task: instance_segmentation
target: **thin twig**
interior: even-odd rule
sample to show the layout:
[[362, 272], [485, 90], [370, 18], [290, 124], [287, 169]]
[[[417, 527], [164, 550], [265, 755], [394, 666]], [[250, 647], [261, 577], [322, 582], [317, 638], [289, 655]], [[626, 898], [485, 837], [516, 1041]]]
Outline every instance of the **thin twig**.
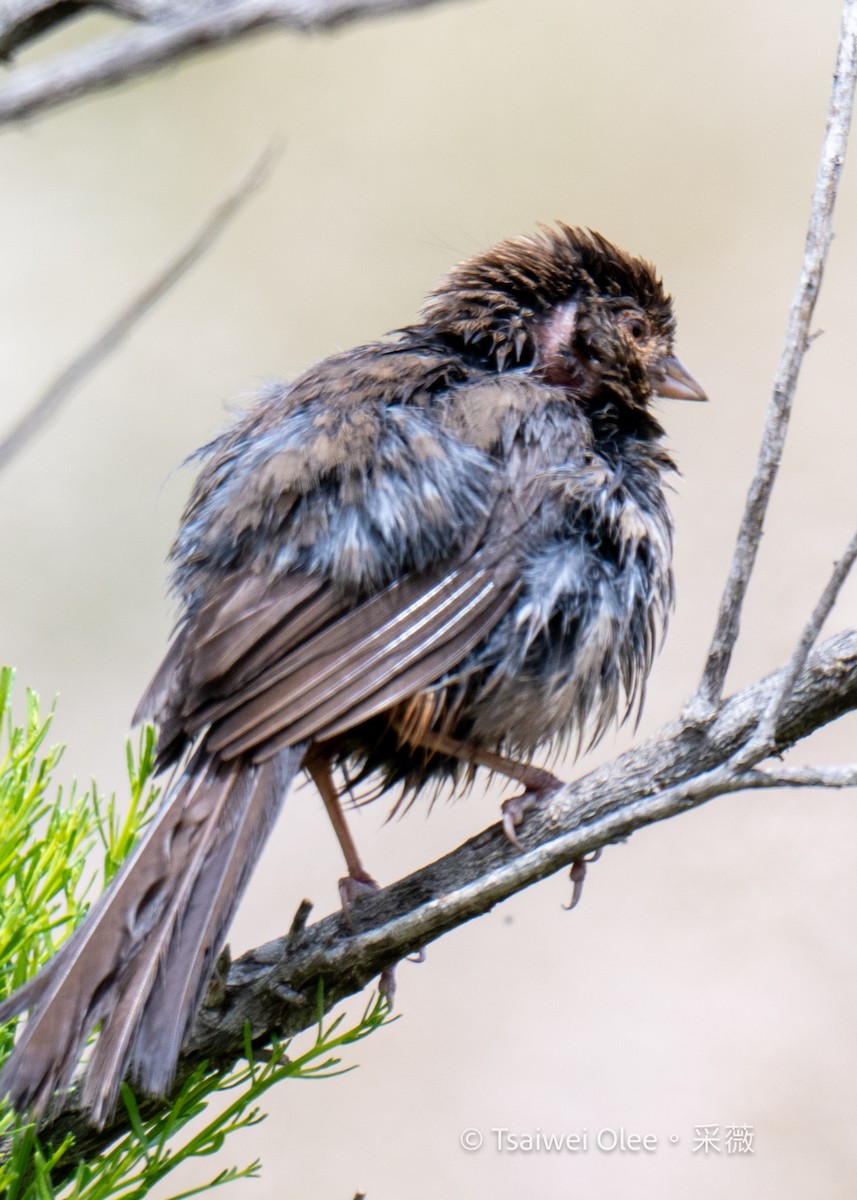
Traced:
[[778, 722], [796, 680], [804, 666], [810, 651], [816, 640], [857, 557], [857, 533], [855, 533], [842, 557], [836, 562], [827, 584], [806, 626], [784, 671], [779, 688], [772, 696], [768, 707], [752, 739], [741, 755], [740, 764], [746, 765], [765, 757], [775, 739]]
[[45, 427], [75, 390], [128, 336], [142, 319], [206, 252], [230, 221], [268, 176], [280, 151], [269, 146], [256, 160], [237, 185], [215, 207], [189, 242], [122, 311], [93, 342], [66, 367], [0, 443], [0, 472]]
[[829, 105], [827, 125], [812, 203], [802, 269], [788, 320], [785, 342], [767, 414], [761, 449], [748, 495], [706, 665], [697, 696], [691, 706], [701, 716], [719, 702], [738, 633], [743, 602], [757, 554], [770, 496], [779, 468], [801, 364], [809, 342], [810, 324], [832, 235], [832, 219], [849, 133], [857, 74], [857, 0], [844, 0], [838, 55]]
[[19, 46], [35, 39], [81, 12], [82, 8], [81, 0], [0, 0], [0, 61], [9, 58]]
[[746, 773], [747, 787], [806, 787], [839, 789], [857, 787], [857, 763], [844, 765], [830, 765], [757, 767]]
[[332, 28], [355, 19], [426, 7], [440, 0], [228, 0], [188, 12], [179, 4], [174, 4], [172, 18], [143, 24], [129, 31], [78, 48], [57, 57], [21, 68], [0, 91], [0, 124], [35, 115], [88, 94], [165, 67], [181, 59], [269, 28], [291, 28], [304, 32]]

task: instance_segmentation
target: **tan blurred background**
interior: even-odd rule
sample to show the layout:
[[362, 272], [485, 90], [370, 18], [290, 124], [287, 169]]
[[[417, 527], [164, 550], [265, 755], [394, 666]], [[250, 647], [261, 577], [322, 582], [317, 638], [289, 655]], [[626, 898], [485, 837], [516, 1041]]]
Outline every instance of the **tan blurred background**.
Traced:
[[[712, 396], [709, 407], [665, 405], [663, 415], [684, 474], [676, 493], [678, 603], [668, 642], [655, 667], [640, 738], [676, 713], [700, 672], [797, 276], [838, 31], [837, 0], [729, 0], [702, 6], [679, 0], [478, 0], [310, 37], [268, 35], [7, 132], [0, 139], [2, 422], [10, 422], [188, 234], [215, 199], [274, 134], [286, 141], [277, 174], [208, 256], [85, 387], [50, 429], [1, 478], [0, 656], [46, 699], [61, 695], [55, 735], [69, 744], [63, 774], [121, 789], [128, 716], [165, 647], [171, 621], [162, 565], [191, 476], [174, 469], [264, 377], [294, 375], [316, 358], [411, 320], [423, 293], [455, 259], [553, 217], [593, 226], [657, 263], [678, 302], [680, 355]], [[263, 1180], [236, 1184], [224, 1196], [349, 1200], [359, 1187], [375, 1199], [622, 1197], [853, 1197], [857, 1164], [857, 800], [852, 793], [731, 796], [609, 849], [591, 873], [581, 907], [566, 914], [567, 881], [551, 879], [430, 948], [426, 964], [399, 968], [398, 1022], [347, 1055], [360, 1069], [333, 1082], [285, 1084], [267, 1098], [270, 1118], [158, 1193], [163, 1197], [259, 1155]], [[782, 662], [855, 521], [855, 163], [846, 169], [831, 259], [799, 400], [731, 683], [742, 684]], [[291, 797], [231, 934], [234, 952], [281, 933], [303, 895], [323, 913], [335, 907], [339, 856], [315, 795], [307, 788]], [[385, 825], [380, 805], [356, 813], [352, 823], [370, 869], [387, 882], [435, 857], [496, 818], [499, 794], [478, 789], [465, 801]], [[492, 1147], [490, 1129], [593, 1133], [604, 1126], [658, 1135], [656, 1153], [502, 1154]], [[748, 1123], [756, 1130], [752, 1156], [691, 1154], [694, 1125]], [[809, 762], [855, 758], [854, 716], [800, 751]], [[857, 624], [857, 587], [850, 585], [830, 627]], [[48, 50], [110, 28], [93, 20], [54, 38]], [[459, 1134], [473, 1126], [487, 1137], [480, 1153], [461, 1150]], [[627, 728], [597, 751], [599, 759], [631, 744]]]

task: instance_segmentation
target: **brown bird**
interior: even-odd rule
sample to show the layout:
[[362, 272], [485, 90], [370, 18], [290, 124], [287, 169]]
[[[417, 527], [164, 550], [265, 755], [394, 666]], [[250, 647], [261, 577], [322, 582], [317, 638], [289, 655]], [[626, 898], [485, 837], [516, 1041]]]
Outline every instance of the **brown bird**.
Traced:
[[701, 400], [704, 394], [674, 356], [671, 302], [651, 266], [593, 233], [561, 225], [498, 246], [457, 266], [428, 298], [418, 321], [379, 342], [328, 357], [290, 384], [272, 385], [246, 415], [198, 454], [203, 464], [172, 551], [173, 579], [182, 609], [178, 632], [136, 715], [158, 725], [158, 768], [174, 768], [161, 807], [127, 863], [85, 920], [38, 975], [0, 1006], [0, 1021], [32, 1011], [0, 1081], [16, 1108], [38, 1113], [71, 1078], [90, 1030], [100, 1023], [82, 1094], [96, 1125], [110, 1117], [125, 1074], [145, 1093], [164, 1094], [171, 1086], [180, 1046], [200, 1001], [231, 917], [293, 777], [303, 768], [316, 782], [345, 853], [350, 889], [370, 882], [345, 825], [333, 771], [411, 796], [433, 780], [460, 783], [484, 764], [539, 794], [557, 780], [529, 764], [533, 752], [558, 738], [595, 738], [638, 701], [672, 599], [671, 524], [662, 486], [673, 466], [651, 407], [654, 396]]

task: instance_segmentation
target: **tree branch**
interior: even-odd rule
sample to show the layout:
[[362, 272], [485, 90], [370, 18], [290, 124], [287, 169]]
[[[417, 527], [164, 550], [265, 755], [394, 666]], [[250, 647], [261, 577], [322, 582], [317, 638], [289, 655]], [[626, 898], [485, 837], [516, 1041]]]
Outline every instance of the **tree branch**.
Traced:
[[828, 119], [815, 186], [801, 272], [788, 319], [784, 346], [769, 406], [757, 465], [748, 495], [706, 665], [700, 687], [691, 708], [700, 718], [720, 699], [739, 629], [742, 606], [759, 547], [769, 500], [779, 468], [801, 365], [810, 341], [810, 325], [832, 236], [832, 217], [847, 146], [857, 78], [857, 0], [844, 0], [839, 45], [828, 111]]
[[[512, 847], [498, 822], [442, 858], [370, 897], [355, 900], [352, 910], [353, 929], [338, 912], [308, 927], [306, 901], [288, 934], [239, 958], [199, 1014], [180, 1063], [179, 1084], [202, 1060], [219, 1069], [244, 1056], [246, 1022], [256, 1045], [268, 1045], [273, 1035], [286, 1039], [317, 1023], [317, 982], [323, 980], [325, 1011], [366, 986], [387, 967], [466, 922], [491, 910], [492, 906], [601, 847], [627, 838], [636, 830], [698, 806], [717, 795], [755, 787], [804, 785], [851, 786], [857, 768], [791, 768], [779, 766], [749, 772], [732, 764], [783, 683], [782, 669], [730, 698], [705, 730], [689, 717], [677, 720], [648, 742], [554, 793], [546, 807], [529, 815], [517, 830], [524, 850]], [[772, 754], [776, 755], [857, 705], [857, 629], [829, 639], [811, 654], [783, 710]], [[75, 1154], [91, 1155], [127, 1129], [123, 1114], [103, 1132], [92, 1131], [79, 1107], [79, 1089], [54, 1109], [39, 1133], [54, 1144], [68, 1133], [75, 1134]], [[144, 1115], [157, 1109], [157, 1101], [142, 1104]]]
[[790, 660], [783, 671], [780, 685], [772, 695], [768, 706], [751, 741], [740, 756], [742, 762], [749, 764], [760, 760], [770, 752], [782, 712], [793, 691], [795, 681], [804, 667], [811, 649], [818, 637], [822, 628], [857, 557], [857, 533], [855, 533], [842, 557], [835, 564], [829, 580], [797, 644]]
[[45, 427], [80, 384], [122, 343], [150, 310], [190, 269], [205, 253], [248, 199], [263, 183], [268, 176], [279, 151], [269, 146], [252, 165], [239, 182], [215, 207], [185, 247], [132, 300], [89, 346], [64, 368], [33, 405], [0, 442], [0, 473], [25, 446]]
[[[360, 18], [427, 7], [439, 0], [213, 0], [192, 6], [179, 2], [168, 7], [134, 4], [135, 16], [149, 12], [149, 18], [131, 31], [105, 38], [64, 54], [20, 69], [0, 91], [0, 125], [35, 115], [91, 93], [165, 67], [181, 59], [269, 28], [291, 28], [304, 32], [327, 30]], [[7, 54], [26, 38], [44, 30], [53, 10], [59, 19], [60, 7], [47, 4], [32, 32], [0, 17], [0, 46]]]
[[841, 765], [801, 766], [784, 766], [755, 768], [750, 774], [753, 781], [749, 786], [758, 787], [781, 787], [844, 788], [857, 787], [857, 764]]
[[29, 41], [33, 40], [79, 13], [85, 0], [6, 0], [0, 15], [0, 60], [6, 59], [19, 47]]

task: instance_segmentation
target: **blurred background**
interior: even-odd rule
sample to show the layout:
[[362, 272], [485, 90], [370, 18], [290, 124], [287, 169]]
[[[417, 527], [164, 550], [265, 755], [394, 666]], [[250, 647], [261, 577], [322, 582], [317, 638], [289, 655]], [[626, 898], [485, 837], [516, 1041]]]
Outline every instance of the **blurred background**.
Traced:
[[[756, 448], [800, 260], [839, 27], [837, 0], [724, 0], [712, 6], [678, 0], [457, 1], [316, 36], [266, 35], [4, 132], [0, 140], [2, 422], [7, 426], [194, 229], [203, 215], [272, 136], [286, 144], [274, 176], [216, 246], [0, 479], [0, 653], [45, 700], [60, 695], [54, 735], [68, 744], [63, 775], [122, 791], [129, 716], [166, 646], [172, 619], [163, 563], [192, 475], [176, 467], [269, 377], [292, 377], [317, 358], [412, 320], [424, 293], [455, 260], [551, 218], [592, 226], [656, 263], [677, 300], [680, 356], [712, 397], [708, 407], [664, 403], [662, 415], [683, 474], [674, 496], [678, 603], [638, 734], [625, 727], [565, 775], [581, 771], [652, 732], [678, 712], [700, 674]], [[590, 872], [582, 905], [568, 915], [566, 878], [548, 880], [429, 948], [425, 964], [399, 967], [398, 1022], [347, 1054], [360, 1070], [330, 1082], [284, 1084], [265, 1099], [271, 1117], [165, 1188], [162, 1197], [212, 1177], [221, 1166], [263, 1158], [262, 1180], [231, 1185], [233, 1199], [401, 1197], [652, 1197], [852, 1197], [857, 1160], [857, 809], [854, 794], [772, 792], [724, 798], [609, 849]], [[737, 688], [782, 663], [854, 525], [857, 179], [846, 167], [830, 261], [788, 445], [729, 683]], [[321, 915], [337, 906], [338, 851], [316, 795], [305, 787], [290, 798], [230, 935], [234, 954], [282, 933], [304, 895]], [[478, 785], [467, 799], [385, 824], [383, 805], [355, 812], [351, 823], [369, 868], [386, 883], [438, 856], [495, 819], [503, 792]], [[514, 1154], [497, 1152], [490, 1129], [571, 1133], [619, 1127], [659, 1137], [656, 1153]], [[692, 1154], [694, 1126], [752, 1124], [753, 1155]], [[857, 758], [854, 715], [799, 749], [805, 762]], [[108, 19], [89, 18], [22, 56], [24, 63], [111, 29]], [[857, 624], [857, 586], [845, 591], [830, 629]], [[482, 1151], [463, 1151], [459, 1134], [472, 1126], [486, 1135]]]

